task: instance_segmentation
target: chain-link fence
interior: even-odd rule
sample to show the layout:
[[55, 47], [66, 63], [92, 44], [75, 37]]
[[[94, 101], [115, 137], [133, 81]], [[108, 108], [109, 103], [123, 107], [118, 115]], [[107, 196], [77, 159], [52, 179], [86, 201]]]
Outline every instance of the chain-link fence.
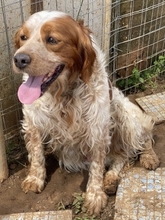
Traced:
[[0, 109], [3, 125], [3, 132], [7, 145], [13, 143], [13, 139], [17, 139], [20, 130], [21, 110], [21, 106], [17, 98], [17, 89], [21, 80], [21, 76], [12, 72], [12, 58], [14, 51], [13, 36], [20, 25], [34, 12], [42, 10], [56, 10], [65, 11], [76, 19], [81, 18], [85, 19], [85, 24], [89, 26], [94, 33], [102, 49], [106, 55], [108, 69], [112, 81], [117, 82], [122, 78], [126, 78], [126, 82], [121, 89], [127, 90], [129, 87], [128, 80], [131, 75], [135, 67], [139, 73], [149, 69], [160, 55], [164, 56], [165, 45], [164, 41], [165, 29], [165, 1], [159, 0], [102, 0], [37, 0], [0, 0], [0, 53], [1, 57], [0, 68], [0, 86], [1, 90], [0, 95]]

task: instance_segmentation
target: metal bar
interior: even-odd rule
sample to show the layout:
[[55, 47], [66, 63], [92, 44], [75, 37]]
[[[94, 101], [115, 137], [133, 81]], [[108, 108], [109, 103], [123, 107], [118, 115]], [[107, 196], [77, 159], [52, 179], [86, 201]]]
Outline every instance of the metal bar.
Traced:
[[8, 173], [8, 168], [6, 156], [5, 140], [4, 138], [3, 129], [2, 119], [0, 115], [0, 182], [4, 182], [2, 181], [8, 178], [8, 177], [9, 171]]

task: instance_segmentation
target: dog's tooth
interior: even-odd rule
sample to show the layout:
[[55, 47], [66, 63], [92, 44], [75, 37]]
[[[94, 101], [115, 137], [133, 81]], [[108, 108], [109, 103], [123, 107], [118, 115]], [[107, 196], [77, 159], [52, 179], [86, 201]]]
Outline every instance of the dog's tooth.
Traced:
[[52, 76], [51, 75], [51, 73], [48, 73], [48, 77]]
[[45, 82], [48, 78], [47, 76], [46, 76], [43, 81]]

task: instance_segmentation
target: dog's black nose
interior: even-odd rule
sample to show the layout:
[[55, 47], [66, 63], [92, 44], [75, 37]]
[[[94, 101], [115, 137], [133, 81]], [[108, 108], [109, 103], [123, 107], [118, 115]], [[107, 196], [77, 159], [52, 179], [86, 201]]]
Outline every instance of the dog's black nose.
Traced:
[[31, 59], [29, 55], [27, 54], [21, 53], [19, 53], [15, 55], [14, 58], [14, 62], [17, 68], [18, 67], [20, 69], [22, 69], [29, 65], [31, 61]]

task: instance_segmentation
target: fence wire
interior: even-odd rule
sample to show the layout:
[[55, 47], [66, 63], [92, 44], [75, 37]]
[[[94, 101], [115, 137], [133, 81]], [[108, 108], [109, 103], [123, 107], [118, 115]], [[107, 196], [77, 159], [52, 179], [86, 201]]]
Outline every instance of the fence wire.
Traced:
[[[0, 20], [1, 24], [0, 29], [0, 52], [1, 56], [0, 73], [0, 86], [1, 90], [0, 95], [0, 111], [3, 122], [4, 133], [7, 144], [15, 137], [18, 136], [20, 128], [20, 121], [22, 117], [21, 110], [21, 106], [17, 98], [17, 89], [21, 81], [21, 76], [12, 72], [12, 59], [14, 52], [14, 45], [13, 40], [14, 34], [23, 22], [25, 20], [29, 17], [29, 15], [41, 10], [57, 10], [66, 12], [76, 19], [82, 18], [94, 33], [100, 45], [106, 56], [108, 69], [112, 81], [117, 82], [119, 79], [124, 78], [128, 79], [135, 67], [141, 72], [148, 69], [153, 65], [153, 61], [160, 55], [164, 55], [165, 47], [164, 39], [165, 37], [165, 1], [159, 0], [103, 0], [104, 1], [96, 0], [24, 0], [0, 0]], [[129, 89], [126, 83], [124, 90]]]
[[[129, 76], [131, 75], [134, 68], [138, 69], [142, 74], [147, 70], [153, 66], [155, 60], [157, 60], [159, 55], [164, 56], [165, 46], [164, 38], [165, 36], [165, 1], [157, 0], [148, 0], [144, 1], [138, 0], [127, 0], [123, 1], [119, 0], [117, 1], [113, 1], [112, 6], [111, 38], [110, 51], [110, 67], [113, 81], [118, 81], [121, 77], [129, 80]], [[130, 90], [129, 86], [125, 83], [125, 88], [121, 88], [124, 90]], [[136, 85], [133, 86], [136, 87]]]

